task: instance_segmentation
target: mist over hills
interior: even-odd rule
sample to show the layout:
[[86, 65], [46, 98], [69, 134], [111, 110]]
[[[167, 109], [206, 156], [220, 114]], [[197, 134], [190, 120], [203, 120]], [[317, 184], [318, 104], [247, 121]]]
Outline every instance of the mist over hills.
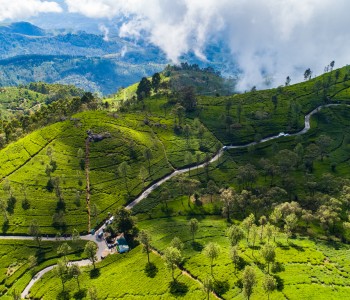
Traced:
[[[154, 72], [161, 71], [170, 62], [159, 48], [142, 40], [136, 42], [129, 39], [121, 39], [116, 32], [111, 32], [107, 35], [78, 31], [72, 32], [68, 30], [45, 30], [25, 21], [0, 26], [0, 86], [13, 86], [38, 81], [44, 81], [50, 83], [66, 83], [73, 84], [83, 89], [105, 95], [116, 92], [118, 88], [127, 86], [137, 81], [144, 76], [151, 76]], [[207, 48], [208, 61], [202, 61], [192, 53], [182, 56], [180, 60], [196, 63], [202, 66], [211, 66], [220, 71], [226, 72], [227, 64], [222, 58], [220, 47], [215, 45]]]

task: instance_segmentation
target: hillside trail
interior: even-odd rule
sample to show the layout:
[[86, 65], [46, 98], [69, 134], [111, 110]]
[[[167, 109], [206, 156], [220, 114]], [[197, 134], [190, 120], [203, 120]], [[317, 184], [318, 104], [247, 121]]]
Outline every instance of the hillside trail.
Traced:
[[[263, 139], [258, 142], [254, 142], [243, 145], [228, 145], [224, 146], [211, 158], [209, 162], [205, 162], [194, 166], [190, 168], [186, 168], [178, 169], [155, 183], [148, 188], [132, 202], [126, 206], [126, 209], [130, 210], [144, 199], [155, 189], [164, 183], [177, 175], [196, 170], [198, 168], [203, 168], [209, 164], [217, 161], [224, 153], [227, 149], [233, 149], [246, 148], [250, 146], [259, 144], [286, 136], [296, 136], [304, 134], [310, 130], [310, 121], [311, 117], [325, 107], [338, 106], [343, 104], [328, 104], [326, 105], [321, 105], [313, 110], [305, 116], [304, 128], [299, 132], [292, 134], [286, 134], [282, 133], [269, 137]], [[100, 261], [102, 253], [106, 247], [105, 241], [97, 239], [97, 235], [88, 234], [88, 235], [81, 236], [81, 239], [89, 241], [94, 241], [98, 246], [97, 257]], [[26, 297], [34, 283], [46, 273], [53, 269], [55, 265], [46, 268], [37, 273], [32, 279], [21, 294], [22, 298]], [[89, 163], [89, 142], [86, 141], [86, 160], [87, 165], [86, 169], [87, 179], [87, 200], [88, 210], [90, 210], [89, 203], [90, 201], [90, 185], [88, 173]], [[34, 237], [26, 236], [0, 236], [0, 239], [11, 239], [26, 240], [31, 239]], [[89, 261], [85, 260], [70, 262], [71, 263], [75, 263], [81, 266], [89, 265]], [[197, 282], [201, 282], [183, 269], [184, 274], [197, 281]], [[96, 233], [104, 229], [106, 225], [104, 223], [100, 228], [96, 230]], [[42, 240], [56, 241], [56, 238], [45, 238]], [[89, 212], [89, 230], [90, 228], [90, 211]], [[221, 299], [217, 295], [216, 298]], [[68, 238], [69, 241], [72, 238]]]
[[86, 203], [88, 215], [88, 232], [92, 231], [91, 230], [91, 218], [90, 199], [90, 154], [90, 139], [91, 138], [87, 137], [85, 143], [85, 165], [86, 185]]

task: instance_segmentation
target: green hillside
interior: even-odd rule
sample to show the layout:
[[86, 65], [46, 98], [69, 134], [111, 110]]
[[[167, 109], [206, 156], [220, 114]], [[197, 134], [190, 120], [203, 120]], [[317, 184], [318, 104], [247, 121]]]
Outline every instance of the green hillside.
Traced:
[[[160, 187], [154, 187], [149, 196], [131, 209], [138, 229], [149, 231], [153, 251], [150, 255], [152, 265], [147, 265], [147, 257], [138, 245], [127, 255], [114, 255], [97, 264], [98, 276], [93, 277], [90, 266], [82, 269], [80, 294], [74, 278], [67, 280], [67, 292], [63, 293], [57, 276], [51, 271], [32, 287], [31, 297], [47, 299], [75, 297], [85, 299], [91, 286], [96, 286], [100, 298], [151, 299], [206, 299], [203, 284], [209, 276], [213, 282], [211, 289], [222, 299], [245, 299], [245, 267], [251, 266], [256, 278], [251, 299], [268, 298], [262, 284], [269, 272], [276, 285], [270, 295], [270, 299], [346, 299], [350, 284], [348, 278], [349, 205], [350, 175], [349, 171], [350, 111], [348, 95], [350, 91], [350, 67], [345, 67], [299, 84], [262, 91], [254, 91], [230, 96], [195, 94], [193, 89], [183, 86], [186, 80], [181, 78], [180, 88], [175, 88], [170, 84], [173, 76], [163, 73], [158, 91], [138, 91], [138, 84], [122, 90], [115, 96], [96, 104], [96, 99], [87, 105], [80, 98], [79, 109], [24, 137], [0, 150], [0, 220], [3, 234], [26, 234], [33, 219], [37, 221], [43, 234], [72, 233], [74, 228], [83, 234], [100, 224], [117, 209], [130, 203], [149, 186], [177, 169], [194, 166], [183, 174], [167, 181]], [[177, 264], [183, 271], [176, 270], [174, 283], [160, 258], [176, 235], [184, 242], [183, 260]], [[221, 253], [213, 260], [213, 273], [204, 250], [211, 241], [218, 244]], [[225, 150], [220, 158], [201, 169], [195, 166], [210, 159], [225, 145], [248, 145], [235, 149]], [[303, 129], [305, 116], [316, 108], [332, 103], [311, 116], [311, 129], [303, 134], [295, 134]], [[234, 224], [244, 232], [235, 244], [229, 240], [227, 231]], [[276, 256], [268, 267], [262, 250], [271, 246]], [[198, 230], [191, 235], [189, 221], [194, 218], [199, 219]], [[197, 71], [198, 80], [192, 77], [191, 84], [198, 81], [197, 93], [206, 72]], [[236, 247], [237, 269], [232, 261], [231, 246]], [[270, 141], [259, 143], [262, 138], [276, 135], [287, 132]], [[136, 246], [137, 233], [128, 237]], [[110, 288], [118, 281], [118, 288]], [[116, 230], [113, 224], [108, 230]]]

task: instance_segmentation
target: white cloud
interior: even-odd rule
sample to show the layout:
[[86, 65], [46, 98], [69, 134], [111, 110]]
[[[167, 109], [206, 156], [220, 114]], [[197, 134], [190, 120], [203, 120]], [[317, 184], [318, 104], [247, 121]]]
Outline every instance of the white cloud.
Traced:
[[346, 0], [333, 1], [329, 0], [218, 0], [150, 0], [146, 1], [140, 0], [65, 0], [70, 12], [77, 12], [90, 17], [99, 18], [128, 17], [120, 29], [121, 36], [146, 37], [149, 41], [163, 49], [169, 58], [175, 62], [180, 55], [191, 50], [200, 57], [203, 55], [203, 49], [209, 44], [220, 39], [230, 47], [233, 61], [237, 61], [243, 73], [243, 77], [240, 83], [240, 89], [246, 89], [253, 85], [262, 86], [265, 80], [263, 73], [271, 75], [275, 80], [275, 85], [283, 84], [287, 75], [292, 76], [292, 83], [302, 80], [303, 70], [309, 67], [317, 74], [321, 73], [325, 65], [335, 59], [337, 67], [350, 62], [350, 53], [346, 50], [350, 45], [350, 32], [348, 31], [350, 20], [347, 15], [350, 8], [350, 2]]
[[103, 34], [104, 35], [103, 40], [108, 42], [109, 40], [109, 31], [108, 26], [107, 28], [104, 24], [100, 24], [99, 27], [99, 29]]
[[57, 13], [62, 12], [62, 9], [58, 3], [53, 1], [29, 0], [0, 0], [0, 21], [24, 19], [27, 19], [28, 17], [35, 16], [41, 13], [47, 13], [52, 12]]

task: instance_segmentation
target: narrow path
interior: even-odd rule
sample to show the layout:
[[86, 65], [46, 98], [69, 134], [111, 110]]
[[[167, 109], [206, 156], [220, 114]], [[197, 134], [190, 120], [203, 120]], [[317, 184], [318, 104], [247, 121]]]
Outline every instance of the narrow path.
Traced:
[[[266, 138], [265, 138], [258, 142], [254, 142], [243, 145], [230, 145], [224, 146], [213, 156], [209, 162], [205, 162], [190, 168], [191, 172], [196, 169], [205, 167], [205, 166], [218, 160], [223, 154], [225, 150], [230, 149], [246, 148], [252, 145], [260, 144], [272, 140], [280, 138], [284, 136], [295, 136], [304, 134], [310, 130], [310, 121], [311, 117], [325, 107], [338, 106], [343, 104], [329, 104], [327, 105], [323, 105], [318, 107], [305, 116], [305, 122], [304, 129], [294, 134], [280, 134]], [[125, 208], [131, 210], [136, 204], [137, 204], [147, 197], [152, 191], [167, 181], [175, 176], [188, 172], [189, 168], [185, 168], [176, 170], [164, 178], [155, 183], [148, 188], [138, 197]], [[87, 185], [86, 189], [87, 195], [86, 194], [89, 217], [89, 233], [90, 231], [90, 193], [89, 170], [89, 141], [87, 138], [86, 143], [86, 173]], [[26, 297], [34, 283], [46, 273], [53, 269], [55, 265], [53, 265], [42, 270], [36, 274], [21, 294], [22, 298]], [[100, 259], [102, 253], [106, 247], [104, 240], [98, 240], [96, 235], [86, 235], [81, 237], [81, 239], [89, 241], [94, 241], [98, 246], [97, 258]], [[26, 236], [0, 236], [0, 239], [17, 239], [19, 240], [32, 239], [32, 237]], [[193, 277], [188, 271], [182, 269], [182, 273], [202, 284], [199, 280]], [[83, 266], [89, 265], [90, 261], [85, 260], [73, 262]], [[42, 240], [56, 241], [55, 237]], [[104, 225], [95, 232], [97, 232], [103, 229], [106, 226]], [[213, 294], [216, 298], [221, 299], [218, 295]], [[161, 253], [156, 252], [158, 256]], [[350, 105], [345, 105], [349, 107]]]
[[[190, 278], [195, 281], [200, 285], [203, 286], [203, 284], [199, 279], [194, 277], [191, 273], [184, 268], [181, 268], [177, 267], [181, 270], [181, 274]], [[154, 248], [152, 248], [152, 253], [160, 257], [162, 257], [161, 253], [159, 252]], [[217, 299], [223, 300], [224, 299], [219, 296], [213, 291], [211, 291], [211, 294]]]
[[88, 232], [92, 231], [91, 230], [91, 219], [90, 200], [90, 180], [89, 176], [90, 168], [90, 158], [89, 160], [90, 154], [90, 139], [91, 138], [87, 137], [85, 143], [85, 165], [86, 185], [86, 203], [88, 215]]

